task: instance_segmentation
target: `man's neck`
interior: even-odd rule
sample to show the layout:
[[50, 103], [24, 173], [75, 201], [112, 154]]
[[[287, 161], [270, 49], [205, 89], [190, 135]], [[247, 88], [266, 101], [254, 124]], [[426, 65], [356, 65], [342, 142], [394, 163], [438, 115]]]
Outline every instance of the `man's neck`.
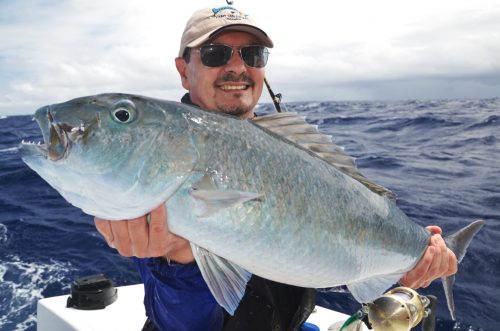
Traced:
[[183, 97], [181, 99], [181, 103], [192, 105], [197, 107], [202, 108], [192, 102], [190, 96], [190, 94], [189, 93], [185, 93]]

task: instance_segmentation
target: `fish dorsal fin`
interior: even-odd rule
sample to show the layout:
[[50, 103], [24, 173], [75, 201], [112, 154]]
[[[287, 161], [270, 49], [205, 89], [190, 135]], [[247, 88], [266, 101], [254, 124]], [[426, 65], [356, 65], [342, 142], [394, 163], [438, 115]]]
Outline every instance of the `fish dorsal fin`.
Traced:
[[285, 112], [256, 117], [251, 122], [257, 126], [266, 129], [279, 136], [295, 144], [326, 161], [340, 171], [356, 180], [364, 185], [373, 192], [391, 199], [395, 199], [395, 194], [389, 190], [371, 181], [361, 174], [357, 168], [354, 159], [343, 151], [343, 148], [338, 146], [333, 143], [330, 135], [320, 133], [316, 125], [311, 125], [305, 121], [305, 116], [301, 116], [294, 112]]

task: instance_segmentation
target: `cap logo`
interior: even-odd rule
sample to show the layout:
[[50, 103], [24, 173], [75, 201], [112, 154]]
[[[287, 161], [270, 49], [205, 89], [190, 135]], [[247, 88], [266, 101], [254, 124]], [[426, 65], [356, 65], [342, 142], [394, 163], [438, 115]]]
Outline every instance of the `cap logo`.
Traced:
[[228, 9], [237, 10], [236, 8], [229, 6], [222, 6], [224, 7], [212, 8], [213, 13], [216, 14], [219, 12], [219, 11]]
[[[212, 12], [213, 12], [215, 17], [224, 19], [237, 21], [242, 20], [246, 20], [250, 16], [239, 11], [235, 8], [231, 6], [222, 6], [224, 7], [212, 8]], [[231, 12], [227, 13], [219, 13], [222, 11], [226, 11], [224, 10], [228, 10]]]

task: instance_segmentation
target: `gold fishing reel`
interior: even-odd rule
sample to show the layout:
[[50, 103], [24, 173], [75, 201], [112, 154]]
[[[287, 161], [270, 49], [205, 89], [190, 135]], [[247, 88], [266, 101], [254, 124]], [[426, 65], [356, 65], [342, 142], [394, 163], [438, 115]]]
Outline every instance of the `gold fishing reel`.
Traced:
[[370, 303], [363, 305], [363, 307], [342, 324], [336, 326], [332, 325], [328, 330], [337, 331], [348, 331], [361, 330], [361, 326], [363, 322], [371, 329], [375, 331], [408, 331], [422, 322], [422, 330], [431, 331], [435, 330], [435, 320], [434, 309], [437, 299], [433, 296], [423, 296], [418, 294], [415, 290], [405, 287], [398, 287], [390, 290]]
[[367, 305], [368, 309], [368, 320], [372, 327], [376, 331], [407, 331], [416, 326], [427, 316], [426, 309], [430, 303], [428, 298], [420, 295], [413, 289], [405, 287], [397, 287], [387, 292], [383, 295]]

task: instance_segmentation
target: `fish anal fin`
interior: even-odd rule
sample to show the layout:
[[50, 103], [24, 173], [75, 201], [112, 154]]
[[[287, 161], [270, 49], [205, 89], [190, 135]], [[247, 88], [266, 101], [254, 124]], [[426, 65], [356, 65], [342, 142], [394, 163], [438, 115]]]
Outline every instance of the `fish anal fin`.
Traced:
[[356, 300], [361, 303], [367, 303], [372, 301], [384, 293], [388, 289], [399, 281], [404, 274], [405, 273], [396, 273], [394, 274], [382, 275], [358, 281], [352, 282], [347, 285], [348, 289]]
[[200, 180], [194, 183], [193, 182], [192, 188], [195, 190], [214, 190], [218, 189], [213, 179], [209, 174], [205, 172]]
[[203, 277], [212, 294], [220, 306], [224, 308], [229, 314], [233, 315], [239, 304], [246, 290], [246, 286], [252, 275], [252, 274], [239, 266], [196, 245], [191, 243], [192, 252]]

